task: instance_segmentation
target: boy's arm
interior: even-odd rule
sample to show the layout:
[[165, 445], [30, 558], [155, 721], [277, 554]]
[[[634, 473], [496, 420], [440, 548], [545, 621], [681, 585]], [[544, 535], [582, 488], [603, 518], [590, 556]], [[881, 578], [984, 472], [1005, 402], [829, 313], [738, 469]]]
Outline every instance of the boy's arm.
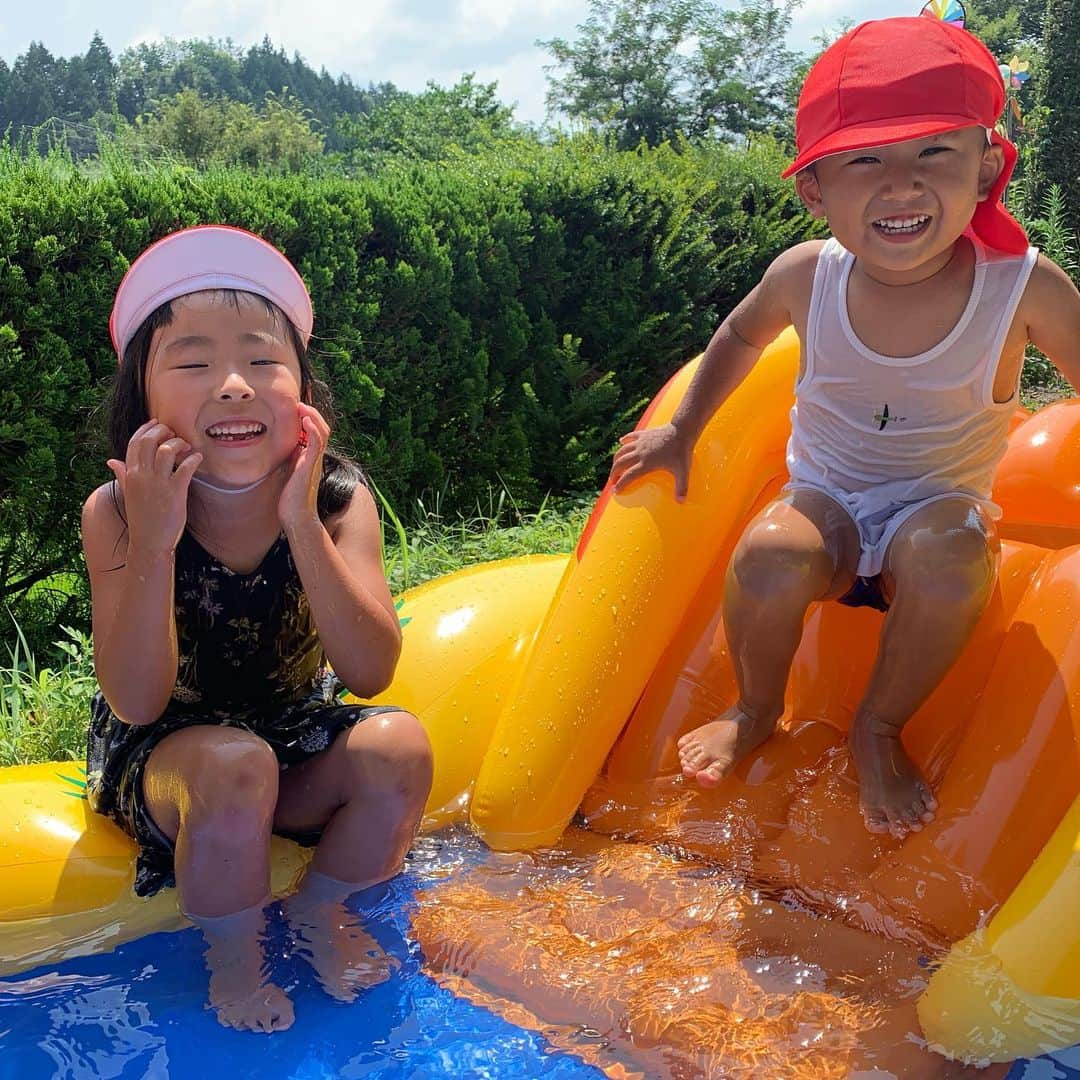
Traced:
[[1040, 254], [1031, 276], [1024, 300], [1028, 340], [1050, 359], [1076, 390], [1080, 392], [1080, 293], [1064, 270], [1051, 260]]
[[686, 497], [692, 449], [709, 419], [746, 377], [767, 345], [792, 322], [793, 299], [799, 283], [815, 259], [821, 243], [810, 242], [784, 252], [770, 266], [759, 283], [726, 318], [711, 339], [683, 400], [667, 425], [629, 433], [621, 438], [610, 475], [617, 493], [647, 472], [665, 468], [674, 475], [676, 499]]
[[726, 318], [714, 334], [683, 400], [672, 417], [672, 424], [691, 445], [695, 443], [711, 417], [749, 373], [765, 348], [792, 322], [791, 279], [805, 270], [806, 255], [801, 246], [783, 253], [772, 263], [759, 283]]

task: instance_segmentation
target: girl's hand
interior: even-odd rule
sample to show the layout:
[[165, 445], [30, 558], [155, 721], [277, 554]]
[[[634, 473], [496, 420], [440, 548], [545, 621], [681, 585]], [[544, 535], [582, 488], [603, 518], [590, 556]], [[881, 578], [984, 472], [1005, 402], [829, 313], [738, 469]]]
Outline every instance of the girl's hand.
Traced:
[[658, 427], [631, 432], [620, 438], [620, 447], [615, 454], [608, 481], [614, 483], [614, 492], [618, 493], [649, 472], [661, 469], [671, 472], [675, 481], [675, 499], [681, 502], [687, 495], [692, 449], [670, 423]]
[[192, 446], [165, 425], [151, 419], [138, 428], [129, 441], [125, 461], [109, 459], [106, 464], [113, 473], [120, 488], [127, 519], [130, 547], [143, 553], [168, 554], [175, 550], [187, 522], [187, 499], [191, 478], [202, 461], [202, 453], [192, 452]]
[[[299, 434], [297, 447], [292, 458], [291, 474], [286, 482], [278, 501], [278, 516], [282, 527], [287, 529], [308, 519], [318, 519], [317, 496], [322, 476], [322, 460], [330, 435], [329, 426], [316, 408], [300, 402], [297, 407], [299, 416]], [[285, 468], [290, 468], [287, 461]]]

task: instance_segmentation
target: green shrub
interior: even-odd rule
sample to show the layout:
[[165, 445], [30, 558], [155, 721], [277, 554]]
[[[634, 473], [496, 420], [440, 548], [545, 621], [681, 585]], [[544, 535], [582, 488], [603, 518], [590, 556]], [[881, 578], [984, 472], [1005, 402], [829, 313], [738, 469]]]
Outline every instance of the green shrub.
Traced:
[[1080, 229], [1080, 129], [1076, 123], [1080, 111], [1080, 0], [1049, 0], [1046, 9], [1043, 42], [1043, 70], [1040, 75], [1041, 104], [1047, 112], [1040, 126], [1040, 143], [1037, 156], [1039, 179], [1042, 185], [1058, 185], [1062, 190], [1066, 210], [1074, 229]]
[[95, 414], [116, 365], [106, 328], [114, 290], [130, 262], [152, 241], [177, 228], [203, 222], [228, 222], [253, 230], [287, 252], [311, 287], [316, 313], [315, 352], [337, 397], [337, 442], [363, 462], [394, 505], [411, 505], [421, 493], [439, 492], [447, 509], [468, 508], [491, 487], [506, 487], [524, 507], [536, 507], [547, 491], [593, 490], [603, 480], [615, 438], [677, 367], [703, 346], [720, 318], [751, 288], [775, 253], [815, 228], [777, 177], [784, 158], [768, 141], [748, 151], [683, 146], [620, 154], [589, 137], [545, 147], [522, 140], [440, 162], [389, 162], [376, 176], [273, 174], [234, 169], [134, 164], [115, 149], [82, 169], [57, 153], [43, 159], [0, 150], [0, 447], [0, 591], [38, 650], [51, 640], [59, 621], [85, 627], [85, 595], [62, 576], [78, 569], [78, 514], [87, 492], [108, 477]]
[[17, 625], [7, 666], [0, 665], [0, 767], [61, 759], [76, 759], [84, 756], [90, 699], [96, 689], [91, 643], [87, 634], [63, 626], [64, 638], [54, 644], [57, 660], [52, 667], [41, 665]]

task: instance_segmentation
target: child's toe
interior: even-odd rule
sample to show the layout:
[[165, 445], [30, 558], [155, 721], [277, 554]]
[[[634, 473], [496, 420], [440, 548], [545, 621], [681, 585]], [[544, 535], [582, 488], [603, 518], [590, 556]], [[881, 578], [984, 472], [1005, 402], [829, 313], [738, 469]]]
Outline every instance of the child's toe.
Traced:
[[700, 786], [708, 788], [717, 786], [723, 778], [723, 773], [720, 763], [714, 763], [699, 771], [696, 776], [696, 780]]
[[888, 833], [896, 839], [904, 839], [914, 827], [906, 807], [901, 807], [891, 811], [886, 811], [886, 816], [888, 823]]
[[680, 750], [680, 758], [684, 766], [692, 768], [696, 770], [704, 766], [707, 762], [707, 757], [701, 745], [696, 743], [688, 745]]

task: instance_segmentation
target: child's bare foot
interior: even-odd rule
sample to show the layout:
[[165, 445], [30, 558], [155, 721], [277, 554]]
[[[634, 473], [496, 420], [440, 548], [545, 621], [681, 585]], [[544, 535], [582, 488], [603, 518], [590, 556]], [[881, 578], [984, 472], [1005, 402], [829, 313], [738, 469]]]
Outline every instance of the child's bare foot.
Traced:
[[263, 982], [258, 989], [243, 997], [221, 1001], [216, 1001], [212, 979], [209, 1003], [216, 1009], [219, 1024], [240, 1030], [259, 1031], [267, 1033], [285, 1030], [292, 1026], [295, 1019], [293, 1005], [283, 990], [273, 983]]
[[[343, 1002], [352, 1002], [362, 991], [388, 980], [398, 962], [385, 953], [374, 937], [364, 929], [360, 917], [348, 910], [342, 899], [327, 895], [320, 895], [320, 889], [307, 880], [304, 886], [283, 904], [290, 922], [298, 937], [298, 953], [311, 964], [322, 986], [331, 997]], [[335, 880], [308, 873], [308, 879], [316, 876], [326, 881]]]
[[715, 786], [746, 756], [773, 734], [782, 709], [752, 717], [739, 703], [718, 718], [687, 733], [678, 740], [678, 751], [684, 775], [706, 788]]
[[924, 825], [932, 821], [938, 804], [930, 788], [909, 758], [902, 744], [897, 730], [870, 717], [855, 719], [849, 732], [848, 745], [859, 777], [861, 810], [868, 830], [874, 833], [888, 834], [901, 839], [910, 833], [920, 831]]
[[202, 930], [208, 946], [204, 959], [210, 972], [209, 1005], [216, 1010], [219, 1024], [241, 1030], [270, 1032], [288, 1029], [295, 1022], [292, 1002], [280, 988], [266, 979], [263, 962], [261, 934], [265, 921], [261, 906], [218, 918], [192, 918]]

